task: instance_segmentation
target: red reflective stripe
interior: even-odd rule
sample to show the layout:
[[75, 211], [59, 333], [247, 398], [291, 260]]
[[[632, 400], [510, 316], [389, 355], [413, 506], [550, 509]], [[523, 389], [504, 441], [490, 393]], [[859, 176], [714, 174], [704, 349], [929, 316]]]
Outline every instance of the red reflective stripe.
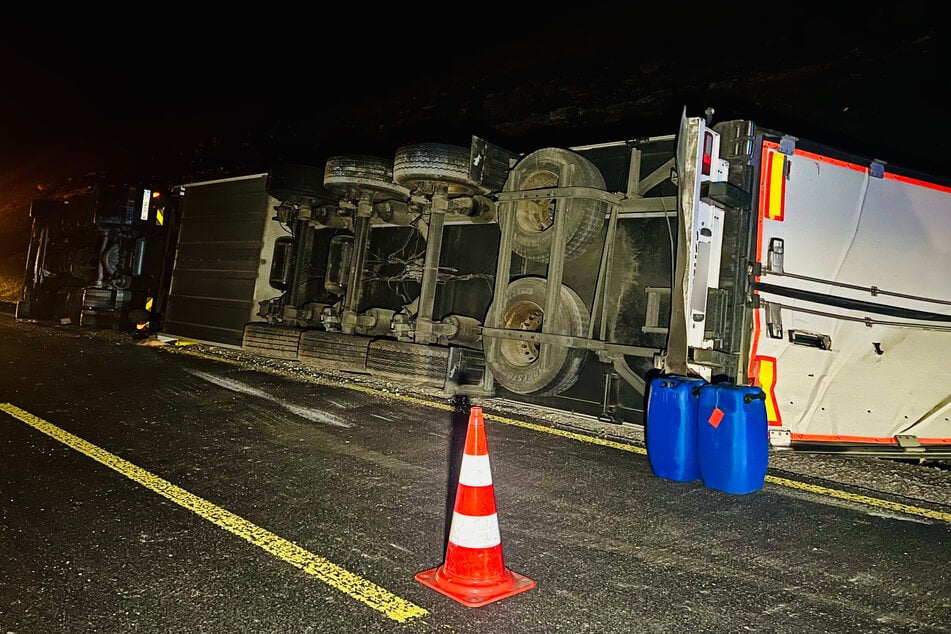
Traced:
[[465, 453], [471, 455], [488, 455], [486, 436], [484, 430], [484, 420], [481, 408], [472, 408], [470, 426], [473, 432], [467, 434], [465, 449]]
[[450, 541], [447, 546], [445, 561], [442, 572], [451, 576], [463, 577], [468, 580], [493, 579], [499, 576], [499, 571], [504, 570], [504, 564], [501, 544], [490, 548], [469, 548], [455, 544]]
[[[747, 382], [751, 385], [756, 385], [756, 379], [757, 367], [756, 367], [758, 344], [761, 332], [760, 315], [760, 309], [755, 309], [753, 313], [754, 320], [752, 342], [751, 341], [750, 359], [748, 369]], [[757, 275], [757, 280], [760, 278]]]
[[497, 512], [493, 485], [481, 487], [474, 487], [459, 483], [457, 489], [454, 512], [469, 516], [484, 516], [491, 515]]
[[[897, 445], [898, 441], [893, 437], [876, 437], [837, 435], [811, 434], [791, 433], [791, 440], [805, 442], [846, 442], [870, 444], [878, 444]], [[951, 438], [917, 438], [918, 442], [923, 445], [951, 445]]]
[[[795, 149], [793, 155], [859, 172], [868, 173], [869, 166], [842, 160], [819, 154], [812, 152]], [[883, 178], [909, 184], [914, 186], [926, 188], [947, 193], [951, 193], [951, 186], [943, 185], [919, 179], [887, 172], [886, 171]], [[778, 149], [778, 144], [774, 142], [764, 141], [763, 147], [770, 149]]]
[[928, 182], [899, 175], [886, 173], [884, 178], [897, 181], [919, 187], [927, 188], [946, 193], [951, 193], [951, 187]]

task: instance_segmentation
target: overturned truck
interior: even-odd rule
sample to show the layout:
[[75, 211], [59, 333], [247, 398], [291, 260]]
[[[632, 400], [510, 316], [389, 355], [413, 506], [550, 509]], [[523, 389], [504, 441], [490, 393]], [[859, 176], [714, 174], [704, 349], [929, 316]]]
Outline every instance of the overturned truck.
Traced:
[[174, 221], [176, 211], [165, 206], [172, 202], [160, 190], [135, 185], [101, 183], [73, 195], [58, 199], [35, 199], [30, 208], [32, 227], [21, 296], [16, 305], [16, 318], [20, 320], [55, 320], [61, 323], [116, 330], [143, 330], [160, 325], [156, 317], [162, 313], [171, 250], [175, 247]]
[[[546, 147], [522, 155], [473, 136], [470, 146], [425, 143], [402, 146], [390, 158], [357, 154], [331, 157], [323, 166], [278, 165], [266, 174], [186, 186], [181, 223], [189, 244], [179, 246], [169, 299], [169, 335], [237, 345], [249, 352], [339, 371], [369, 374], [459, 393], [502, 398], [594, 416], [616, 423], [644, 424], [645, 395], [652, 377], [663, 374], [692, 375], [714, 382], [760, 385], [766, 396], [771, 444], [792, 449], [912, 455], [951, 455], [951, 394], [943, 363], [951, 354], [951, 255], [945, 237], [951, 234], [950, 183], [737, 120], [714, 123], [705, 117], [683, 116], [677, 133], [573, 148]], [[254, 222], [253, 240], [213, 237], [210, 227], [238, 199]], [[228, 298], [209, 295], [211, 269], [245, 285]], [[199, 284], [202, 293], [178, 293], [191, 318], [176, 322], [176, 289]], [[229, 325], [197, 323], [201, 315], [226, 314]], [[207, 252], [213, 242], [217, 265], [200, 265]], [[220, 308], [205, 312], [194, 305], [199, 297]]]

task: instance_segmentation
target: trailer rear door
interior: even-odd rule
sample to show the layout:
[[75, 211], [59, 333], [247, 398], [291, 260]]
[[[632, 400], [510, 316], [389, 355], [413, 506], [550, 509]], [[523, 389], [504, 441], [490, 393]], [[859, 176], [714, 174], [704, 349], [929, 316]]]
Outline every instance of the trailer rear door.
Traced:
[[245, 324], [256, 319], [259, 303], [279, 293], [268, 284], [274, 243], [279, 235], [285, 235], [280, 224], [270, 220], [277, 202], [266, 191], [267, 173], [185, 185], [180, 228], [163, 332], [168, 337], [240, 347]]
[[951, 188], [932, 179], [901, 172], [879, 162], [844, 156], [778, 135], [758, 136], [760, 165], [755, 256], [759, 270], [753, 285], [761, 306], [755, 311], [749, 374], [767, 392], [772, 443], [802, 447], [829, 445], [855, 450], [951, 450], [951, 384], [946, 380], [951, 348]]

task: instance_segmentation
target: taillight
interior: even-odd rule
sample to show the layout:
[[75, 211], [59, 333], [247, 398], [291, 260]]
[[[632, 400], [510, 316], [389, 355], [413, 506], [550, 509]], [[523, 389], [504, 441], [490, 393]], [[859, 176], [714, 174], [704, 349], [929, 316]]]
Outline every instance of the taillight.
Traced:
[[709, 131], [705, 131], [704, 136], [701, 171], [702, 175], [709, 176], [711, 173], [713, 159], [714, 143], [714, 137], [713, 133]]

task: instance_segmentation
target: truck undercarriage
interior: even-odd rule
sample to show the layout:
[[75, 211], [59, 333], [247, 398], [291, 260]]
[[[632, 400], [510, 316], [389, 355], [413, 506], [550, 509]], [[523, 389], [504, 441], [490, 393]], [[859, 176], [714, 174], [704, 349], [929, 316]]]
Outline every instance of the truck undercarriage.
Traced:
[[[614, 422], [642, 423], [648, 379], [661, 371], [668, 333], [677, 226], [676, 139], [674, 135], [570, 149], [544, 148], [522, 157], [474, 137], [470, 147], [428, 144], [399, 147], [392, 161], [380, 157], [348, 156], [330, 158], [324, 169], [280, 165], [268, 174], [268, 192], [278, 201], [276, 219], [292, 230], [272, 261], [271, 286], [282, 293], [261, 303], [258, 315], [266, 321], [246, 324], [241, 345], [245, 350], [335, 369], [382, 375], [443, 388], [448, 393], [491, 395], [592, 415]], [[736, 293], [713, 292], [714, 314], [707, 321], [706, 338], [720, 342], [721, 349], [690, 353], [690, 362], [710, 368], [713, 375], [736, 381], [740, 336], [730, 342], [730, 312], [743, 303], [741, 287]], [[733, 225], [742, 220], [743, 199], [722, 194], [717, 204], [729, 207]], [[724, 262], [729, 275], [739, 276], [742, 260]], [[734, 240], [744, 232], [733, 228]]]
[[491, 396], [617, 423], [644, 425], [651, 383], [658, 376], [683, 376], [762, 389], [771, 445], [799, 450], [922, 456], [951, 455], [950, 399], [942, 360], [951, 354], [951, 292], [946, 275], [951, 253], [939, 236], [951, 232], [951, 184], [736, 120], [714, 124], [707, 117], [682, 117], [679, 133], [569, 148], [544, 147], [522, 155], [473, 136], [468, 146], [421, 142], [400, 147], [389, 157], [354, 154], [329, 157], [323, 165], [278, 164], [266, 173], [181, 185], [166, 214], [169, 227], [155, 225], [163, 210], [130, 188], [117, 206], [103, 203], [92, 214], [46, 213], [39, 202], [20, 318], [61, 318], [100, 328], [150, 327], [164, 336], [233, 347], [266, 357], [435, 388], [448, 395]]

